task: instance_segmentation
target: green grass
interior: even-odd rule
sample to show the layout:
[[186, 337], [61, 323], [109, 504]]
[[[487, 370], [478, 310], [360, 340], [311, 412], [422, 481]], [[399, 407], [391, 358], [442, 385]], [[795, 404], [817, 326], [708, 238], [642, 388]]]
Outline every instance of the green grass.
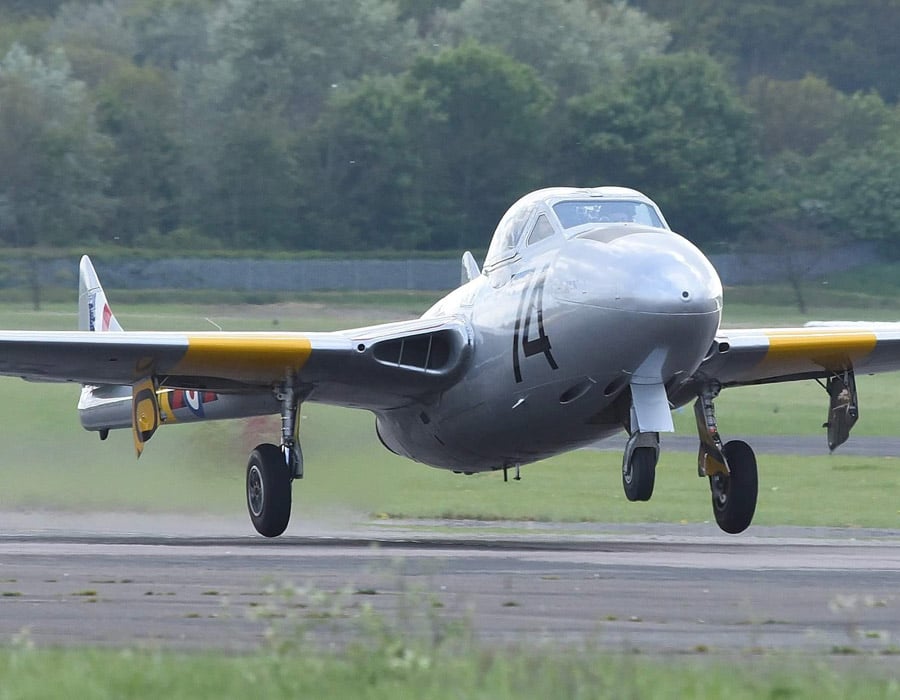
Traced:
[[264, 653], [236, 656], [216, 654], [90, 650], [51, 650], [13, 649], [0, 652], [0, 699], [73, 697], [84, 698], [163, 698], [167, 699], [328, 697], [396, 700], [400, 698], [522, 700], [530, 698], [638, 698], [650, 700], [657, 698], [782, 698], [823, 700], [853, 698], [876, 700], [900, 697], [900, 685], [886, 673], [841, 670], [823, 660], [755, 658], [740, 663], [694, 657], [667, 659], [562, 649], [500, 651], [474, 646], [449, 651], [410, 646], [395, 638], [372, 646], [358, 647], [338, 656], [305, 649], [292, 654]]

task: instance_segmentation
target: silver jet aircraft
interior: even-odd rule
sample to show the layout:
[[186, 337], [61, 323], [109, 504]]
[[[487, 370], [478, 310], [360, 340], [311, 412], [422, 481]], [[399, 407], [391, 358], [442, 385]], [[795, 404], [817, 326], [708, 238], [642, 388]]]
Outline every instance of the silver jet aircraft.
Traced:
[[671, 230], [655, 202], [633, 189], [603, 187], [590, 189], [556, 188], [533, 192], [515, 203], [499, 222], [481, 271], [469, 252], [462, 259], [462, 284], [416, 320], [326, 333], [193, 333], [123, 332], [87, 256], [80, 267], [79, 332], [0, 331], [0, 373], [38, 381], [71, 381], [84, 385], [78, 409], [83, 426], [105, 438], [111, 429], [132, 428], [137, 455], [160, 425], [265, 414], [281, 414], [280, 444], [261, 444], [251, 452], [246, 474], [247, 504], [255, 530], [269, 538], [282, 534], [290, 518], [292, 481], [304, 475], [297, 430], [299, 407], [305, 400], [371, 410], [379, 439], [392, 452], [426, 464], [463, 473], [513, 469], [627, 431], [621, 479], [628, 500], [647, 500], [652, 496], [661, 432], [673, 431], [671, 409], [693, 402], [699, 438], [698, 475], [709, 479], [715, 520], [725, 532], [738, 533], [749, 527], [756, 507], [758, 480], [754, 451], [743, 441], [722, 442], [717, 427], [713, 401], [724, 387], [810, 379], [819, 380], [829, 396], [827, 439], [831, 450], [846, 440], [859, 412], [854, 373], [900, 369], [900, 324], [821, 324], [799, 328], [721, 330], [722, 286], [714, 267], [698, 248]]

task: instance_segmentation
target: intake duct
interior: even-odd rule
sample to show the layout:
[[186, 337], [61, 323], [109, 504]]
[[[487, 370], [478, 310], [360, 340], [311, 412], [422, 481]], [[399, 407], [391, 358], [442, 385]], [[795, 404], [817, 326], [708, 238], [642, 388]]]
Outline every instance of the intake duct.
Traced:
[[451, 330], [440, 330], [433, 332], [414, 335], [382, 341], [374, 345], [372, 351], [375, 359], [385, 365], [439, 373], [446, 370], [452, 363], [460, 349], [460, 334]]

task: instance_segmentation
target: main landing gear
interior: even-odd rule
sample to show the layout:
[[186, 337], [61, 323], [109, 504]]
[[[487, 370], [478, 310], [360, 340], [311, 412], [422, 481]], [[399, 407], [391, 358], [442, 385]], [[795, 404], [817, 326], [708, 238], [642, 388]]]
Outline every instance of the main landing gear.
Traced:
[[303, 477], [303, 459], [297, 435], [300, 397], [294, 386], [292, 377], [288, 377], [285, 382], [277, 391], [276, 396], [281, 402], [282, 433], [280, 446], [266, 443], [258, 445], [250, 454], [246, 475], [247, 504], [251, 520], [258, 533], [266, 537], [275, 537], [281, 535], [287, 527], [290, 518], [292, 498], [292, 480]]
[[698, 476], [709, 478], [714, 516], [719, 527], [727, 533], [736, 534], [745, 530], [751, 523], [755, 510], [758, 493], [758, 476], [756, 459], [752, 449], [745, 442], [736, 440], [723, 444], [718, 432], [713, 402], [721, 388], [716, 382], [703, 386], [694, 408], [700, 440], [698, 459]]

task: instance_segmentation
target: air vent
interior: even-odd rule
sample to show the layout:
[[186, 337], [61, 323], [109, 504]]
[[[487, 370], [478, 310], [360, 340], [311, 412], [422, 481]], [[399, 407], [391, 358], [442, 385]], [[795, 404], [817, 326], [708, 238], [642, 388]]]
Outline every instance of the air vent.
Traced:
[[417, 369], [425, 371], [439, 371], [446, 368], [450, 362], [452, 353], [453, 331], [440, 331], [379, 342], [373, 348], [373, 354], [376, 360], [384, 364]]

